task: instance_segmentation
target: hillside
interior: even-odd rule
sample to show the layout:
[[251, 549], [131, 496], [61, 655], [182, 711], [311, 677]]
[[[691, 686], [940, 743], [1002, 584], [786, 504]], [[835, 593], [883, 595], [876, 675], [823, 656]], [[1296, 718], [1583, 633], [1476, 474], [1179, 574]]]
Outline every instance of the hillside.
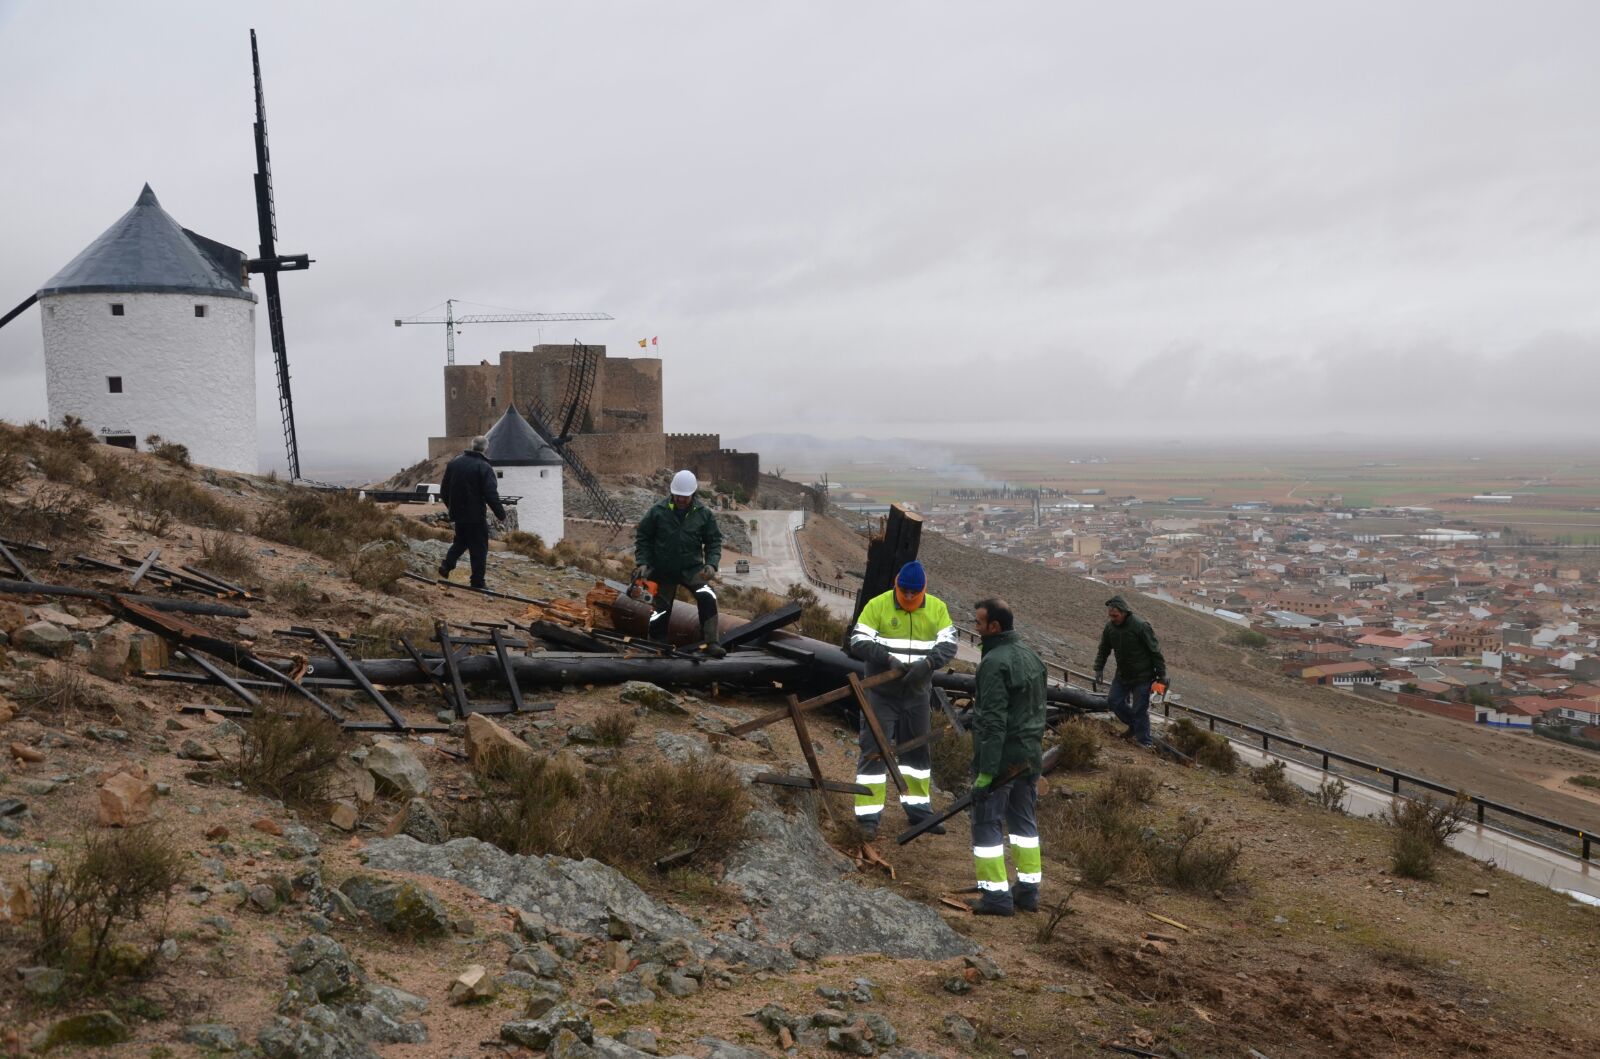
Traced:
[[[904, 847], [877, 843], [895, 878], [856, 859], [847, 798], [835, 796], [840, 826], [820, 818], [813, 796], [748, 781], [755, 772], [804, 770], [791, 728], [714, 745], [707, 737], [782, 702], [771, 696], [565, 683], [524, 689], [553, 710], [461, 723], [426, 684], [383, 689], [405, 721], [439, 728], [406, 736], [333, 729], [269, 697], [256, 718], [185, 712], [183, 706], [239, 705], [218, 687], [144, 680], [143, 667], [185, 665], [94, 604], [0, 595], [0, 741], [10, 752], [0, 785], [0, 1019], [6, 1050], [82, 1041], [115, 1056], [203, 1056], [254, 1046], [264, 1056], [450, 1056], [492, 1053], [632, 1059], [651, 1054], [740, 1059], [786, 1054], [1103, 1056], [1112, 1041], [1161, 1056], [1412, 1056], [1589, 1054], [1600, 1048], [1589, 995], [1600, 914], [1449, 853], [1425, 882], [1390, 875], [1385, 827], [1325, 811], [1299, 796], [1274, 804], [1246, 776], [1180, 768], [1110, 741], [1101, 727], [1074, 723], [1067, 738], [1109, 746], [1049, 780], [1041, 811], [1047, 903], [1071, 900], [1048, 938], [1041, 915], [982, 921], [940, 902], [971, 884], [971, 857], [965, 821]], [[247, 618], [185, 616], [204, 635], [292, 661], [318, 650], [278, 631], [305, 624], [349, 634], [362, 654], [392, 656], [402, 631], [422, 647], [433, 623], [527, 621], [528, 606], [404, 580], [400, 570], [430, 571], [444, 545], [430, 528], [371, 505], [103, 448], [77, 435], [0, 427], [0, 538], [43, 546], [25, 561], [41, 582], [126, 586], [126, 574], [74, 569], [73, 555], [140, 557], [159, 546], [163, 566], [225, 567], [254, 592]], [[536, 558], [492, 552], [490, 587], [534, 598], [580, 601], [604, 559], [570, 548]], [[854, 772], [854, 732], [818, 713], [810, 729], [824, 773], [842, 779]], [[966, 599], [972, 582], [1011, 574], [930, 545], [929, 560]], [[349, 720], [382, 719], [359, 693], [322, 689]], [[964, 771], [959, 746], [940, 750], [939, 785]], [[144, 902], [105, 919], [114, 883]], [[272, 747], [302, 747], [287, 769], [264, 764]], [[505, 701], [505, 688], [472, 685], [472, 702]]]
[[[1551, 789], [1571, 774], [1595, 771], [1596, 756], [1545, 740], [1471, 726], [1326, 689], [1310, 687], [1278, 672], [1273, 658], [1234, 643], [1235, 626], [1184, 607], [1133, 594], [1130, 605], [1154, 624], [1168, 660], [1173, 684], [1185, 702], [1360, 757], [1414, 771], [1422, 776], [1582, 827], [1600, 828], [1600, 802], [1573, 791]], [[971, 623], [973, 601], [994, 593], [1012, 602], [1025, 633], [1043, 652], [1086, 671], [1091, 666], [1104, 620], [1104, 602], [1113, 590], [1080, 576], [968, 547], [933, 532], [923, 536], [922, 557], [930, 572], [930, 589], [945, 599], [959, 622]], [[856, 564], [864, 563], [865, 540], [847, 526], [836, 522], [837, 529], [811, 538], [828, 542], [827, 561], [848, 564], [845, 542], [856, 541]]]

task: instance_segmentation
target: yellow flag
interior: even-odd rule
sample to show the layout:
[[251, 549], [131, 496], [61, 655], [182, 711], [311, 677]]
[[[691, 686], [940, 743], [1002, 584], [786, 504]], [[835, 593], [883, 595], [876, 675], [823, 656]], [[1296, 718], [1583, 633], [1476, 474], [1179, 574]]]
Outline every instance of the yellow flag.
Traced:
[[639, 339], [638, 344], [641, 348], [645, 348], [647, 345], [647, 339]]

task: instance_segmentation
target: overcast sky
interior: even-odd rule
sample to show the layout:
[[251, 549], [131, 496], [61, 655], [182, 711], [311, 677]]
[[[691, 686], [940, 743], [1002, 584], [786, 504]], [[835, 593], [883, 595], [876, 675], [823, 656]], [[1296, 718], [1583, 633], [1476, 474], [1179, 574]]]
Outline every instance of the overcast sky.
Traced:
[[[577, 336], [627, 354], [638, 337], [660, 335], [669, 429], [1015, 440], [1163, 431], [1595, 433], [1600, 360], [1600, 3], [1563, 3], [777, 3], [95, 3], [0, 0], [0, 311], [24, 299], [130, 206], [146, 180], [181, 224], [254, 253], [249, 26], [261, 35], [282, 252], [310, 252], [317, 265], [283, 280], [302, 457], [306, 467], [411, 463], [442, 425], [443, 329], [392, 325], [447, 298], [540, 311], [608, 311], [616, 323], [476, 326], [458, 337], [458, 360]], [[45, 414], [39, 319], [35, 309], [0, 331], [0, 417], [19, 421]], [[258, 389], [262, 454], [281, 461], [265, 314], [260, 314]]]

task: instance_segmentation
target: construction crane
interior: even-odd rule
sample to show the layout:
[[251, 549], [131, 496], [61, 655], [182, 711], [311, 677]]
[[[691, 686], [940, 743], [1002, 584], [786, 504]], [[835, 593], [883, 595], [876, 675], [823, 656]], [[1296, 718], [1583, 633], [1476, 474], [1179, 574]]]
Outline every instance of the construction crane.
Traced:
[[446, 334], [447, 364], [455, 365], [455, 336], [457, 328], [466, 324], [540, 322], [591, 321], [611, 321], [614, 317], [604, 313], [543, 313], [504, 311], [493, 313], [456, 315], [453, 308], [458, 299], [447, 299], [444, 304], [447, 312], [442, 316], [428, 316], [420, 315], [394, 321], [396, 327], [424, 324], [445, 326]]

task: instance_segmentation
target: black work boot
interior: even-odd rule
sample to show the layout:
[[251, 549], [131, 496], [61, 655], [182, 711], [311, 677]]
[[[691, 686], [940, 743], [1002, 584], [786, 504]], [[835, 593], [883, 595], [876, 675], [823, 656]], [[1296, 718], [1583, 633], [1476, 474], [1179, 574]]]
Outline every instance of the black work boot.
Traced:
[[451, 569], [441, 564], [437, 569], [438, 577], [443, 580], [449, 580], [451, 572]]
[[976, 901], [970, 902], [969, 906], [976, 915], [987, 916], [1012, 917], [1015, 911], [1011, 895], [1007, 892], [984, 891], [981, 897]]
[[720, 632], [718, 618], [709, 618], [702, 622], [702, 652], [709, 657], [721, 659], [727, 655], [727, 651], [720, 644]]
[[1016, 910], [1030, 913], [1037, 912], [1039, 907], [1039, 886], [1035, 884], [1019, 884], [1013, 888], [1012, 894], [1014, 906]]
[[858, 817], [856, 823], [864, 841], [872, 841], [877, 837], [881, 819], [881, 815], [866, 817]]
[[[916, 827], [928, 819], [932, 814], [927, 812], [921, 813], [914, 813], [907, 810], [906, 817], [910, 827]], [[935, 824], [922, 833], [942, 835], [948, 832], [943, 824]]]

